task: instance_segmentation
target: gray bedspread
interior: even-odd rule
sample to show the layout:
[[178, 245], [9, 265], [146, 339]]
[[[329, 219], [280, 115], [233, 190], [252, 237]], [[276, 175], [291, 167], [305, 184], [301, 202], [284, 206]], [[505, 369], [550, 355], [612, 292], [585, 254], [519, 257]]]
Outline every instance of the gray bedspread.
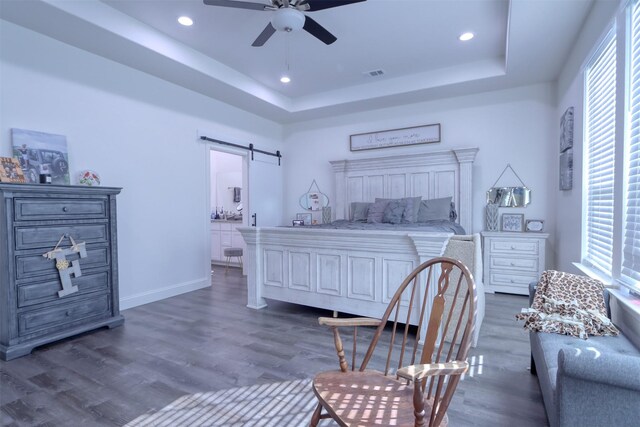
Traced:
[[459, 224], [445, 220], [432, 220], [427, 222], [406, 224], [374, 223], [356, 222], [345, 220], [338, 220], [328, 224], [302, 226], [306, 228], [338, 229], [359, 230], [375, 230], [398, 231], [442, 232], [448, 232], [460, 235], [464, 235], [465, 231]]

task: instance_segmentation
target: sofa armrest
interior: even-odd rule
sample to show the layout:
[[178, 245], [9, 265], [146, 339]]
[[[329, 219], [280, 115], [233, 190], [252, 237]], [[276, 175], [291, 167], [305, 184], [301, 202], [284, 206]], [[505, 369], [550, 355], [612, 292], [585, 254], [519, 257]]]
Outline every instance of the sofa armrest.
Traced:
[[530, 282], [529, 285], [529, 305], [530, 307], [533, 303], [533, 301], [535, 293], [537, 286], [537, 282]]
[[572, 348], [562, 348], [558, 354], [558, 382], [564, 377], [571, 377], [585, 381], [626, 388], [640, 393], [640, 356], [618, 354], [612, 353], [601, 353], [596, 350], [583, 350]]
[[600, 353], [594, 350], [583, 350], [572, 348], [562, 348], [558, 354], [558, 365], [556, 391], [556, 406], [558, 423], [563, 426], [594, 425], [605, 420], [607, 425], [626, 425], [631, 420], [640, 418], [640, 356], [606, 353]]

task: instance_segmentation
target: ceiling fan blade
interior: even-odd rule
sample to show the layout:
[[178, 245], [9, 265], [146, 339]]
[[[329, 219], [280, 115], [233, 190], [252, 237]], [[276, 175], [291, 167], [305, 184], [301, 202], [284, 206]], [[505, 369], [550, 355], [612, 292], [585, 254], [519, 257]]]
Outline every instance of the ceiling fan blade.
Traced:
[[276, 29], [271, 25], [273, 24], [269, 23], [267, 25], [261, 33], [252, 44], [253, 47], [260, 47], [264, 45], [268, 40], [276, 31]]
[[265, 10], [272, 5], [269, 5], [258, 3], [245, 2], [229, 0], [204, 0], [205, 5], [213, 6], [217, 6], [237, 8], [259, 10]]
[[306, 11], [311, 12], [332, 8], [362, 2], [367, 0], [308, 0], [304, 0], [298, 3], [301, 4], [306, 4], [310, 7]]
[[326, 44], [329, 45], [336, 41], [338, 39], [328, 31], [314, 20], [306, 15], [305, 18], [305, 22], [303, 28], [306, 31]]

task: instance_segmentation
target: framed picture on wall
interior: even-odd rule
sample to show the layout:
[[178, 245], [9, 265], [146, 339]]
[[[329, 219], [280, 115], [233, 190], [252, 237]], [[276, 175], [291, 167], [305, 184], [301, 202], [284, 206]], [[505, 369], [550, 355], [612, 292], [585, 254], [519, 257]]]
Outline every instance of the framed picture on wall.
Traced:
[[522, 232], [524, 223], [524, 214], [506, 214], [506, 213], [501, 216], [502, 221], [501, 222], [501, 231], [508, 232]]

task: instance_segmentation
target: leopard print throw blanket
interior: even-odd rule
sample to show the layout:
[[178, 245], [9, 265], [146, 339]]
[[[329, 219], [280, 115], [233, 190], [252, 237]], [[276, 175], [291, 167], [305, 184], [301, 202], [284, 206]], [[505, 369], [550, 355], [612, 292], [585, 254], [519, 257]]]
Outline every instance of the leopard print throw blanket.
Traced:
[[618, 335], [618, 331], [606, 314], [603, 292], [605, 288], [600, 281], [586, 277], [550, 270], [546, 270], [542, 275], [537, 287], [532, 306], [528, 308], [523, 308], [521, 313], [516, 315], [516, 319], [525, 321], [524, 328], [534, 331], [570, 335], [585, 339], [590, 335]]

